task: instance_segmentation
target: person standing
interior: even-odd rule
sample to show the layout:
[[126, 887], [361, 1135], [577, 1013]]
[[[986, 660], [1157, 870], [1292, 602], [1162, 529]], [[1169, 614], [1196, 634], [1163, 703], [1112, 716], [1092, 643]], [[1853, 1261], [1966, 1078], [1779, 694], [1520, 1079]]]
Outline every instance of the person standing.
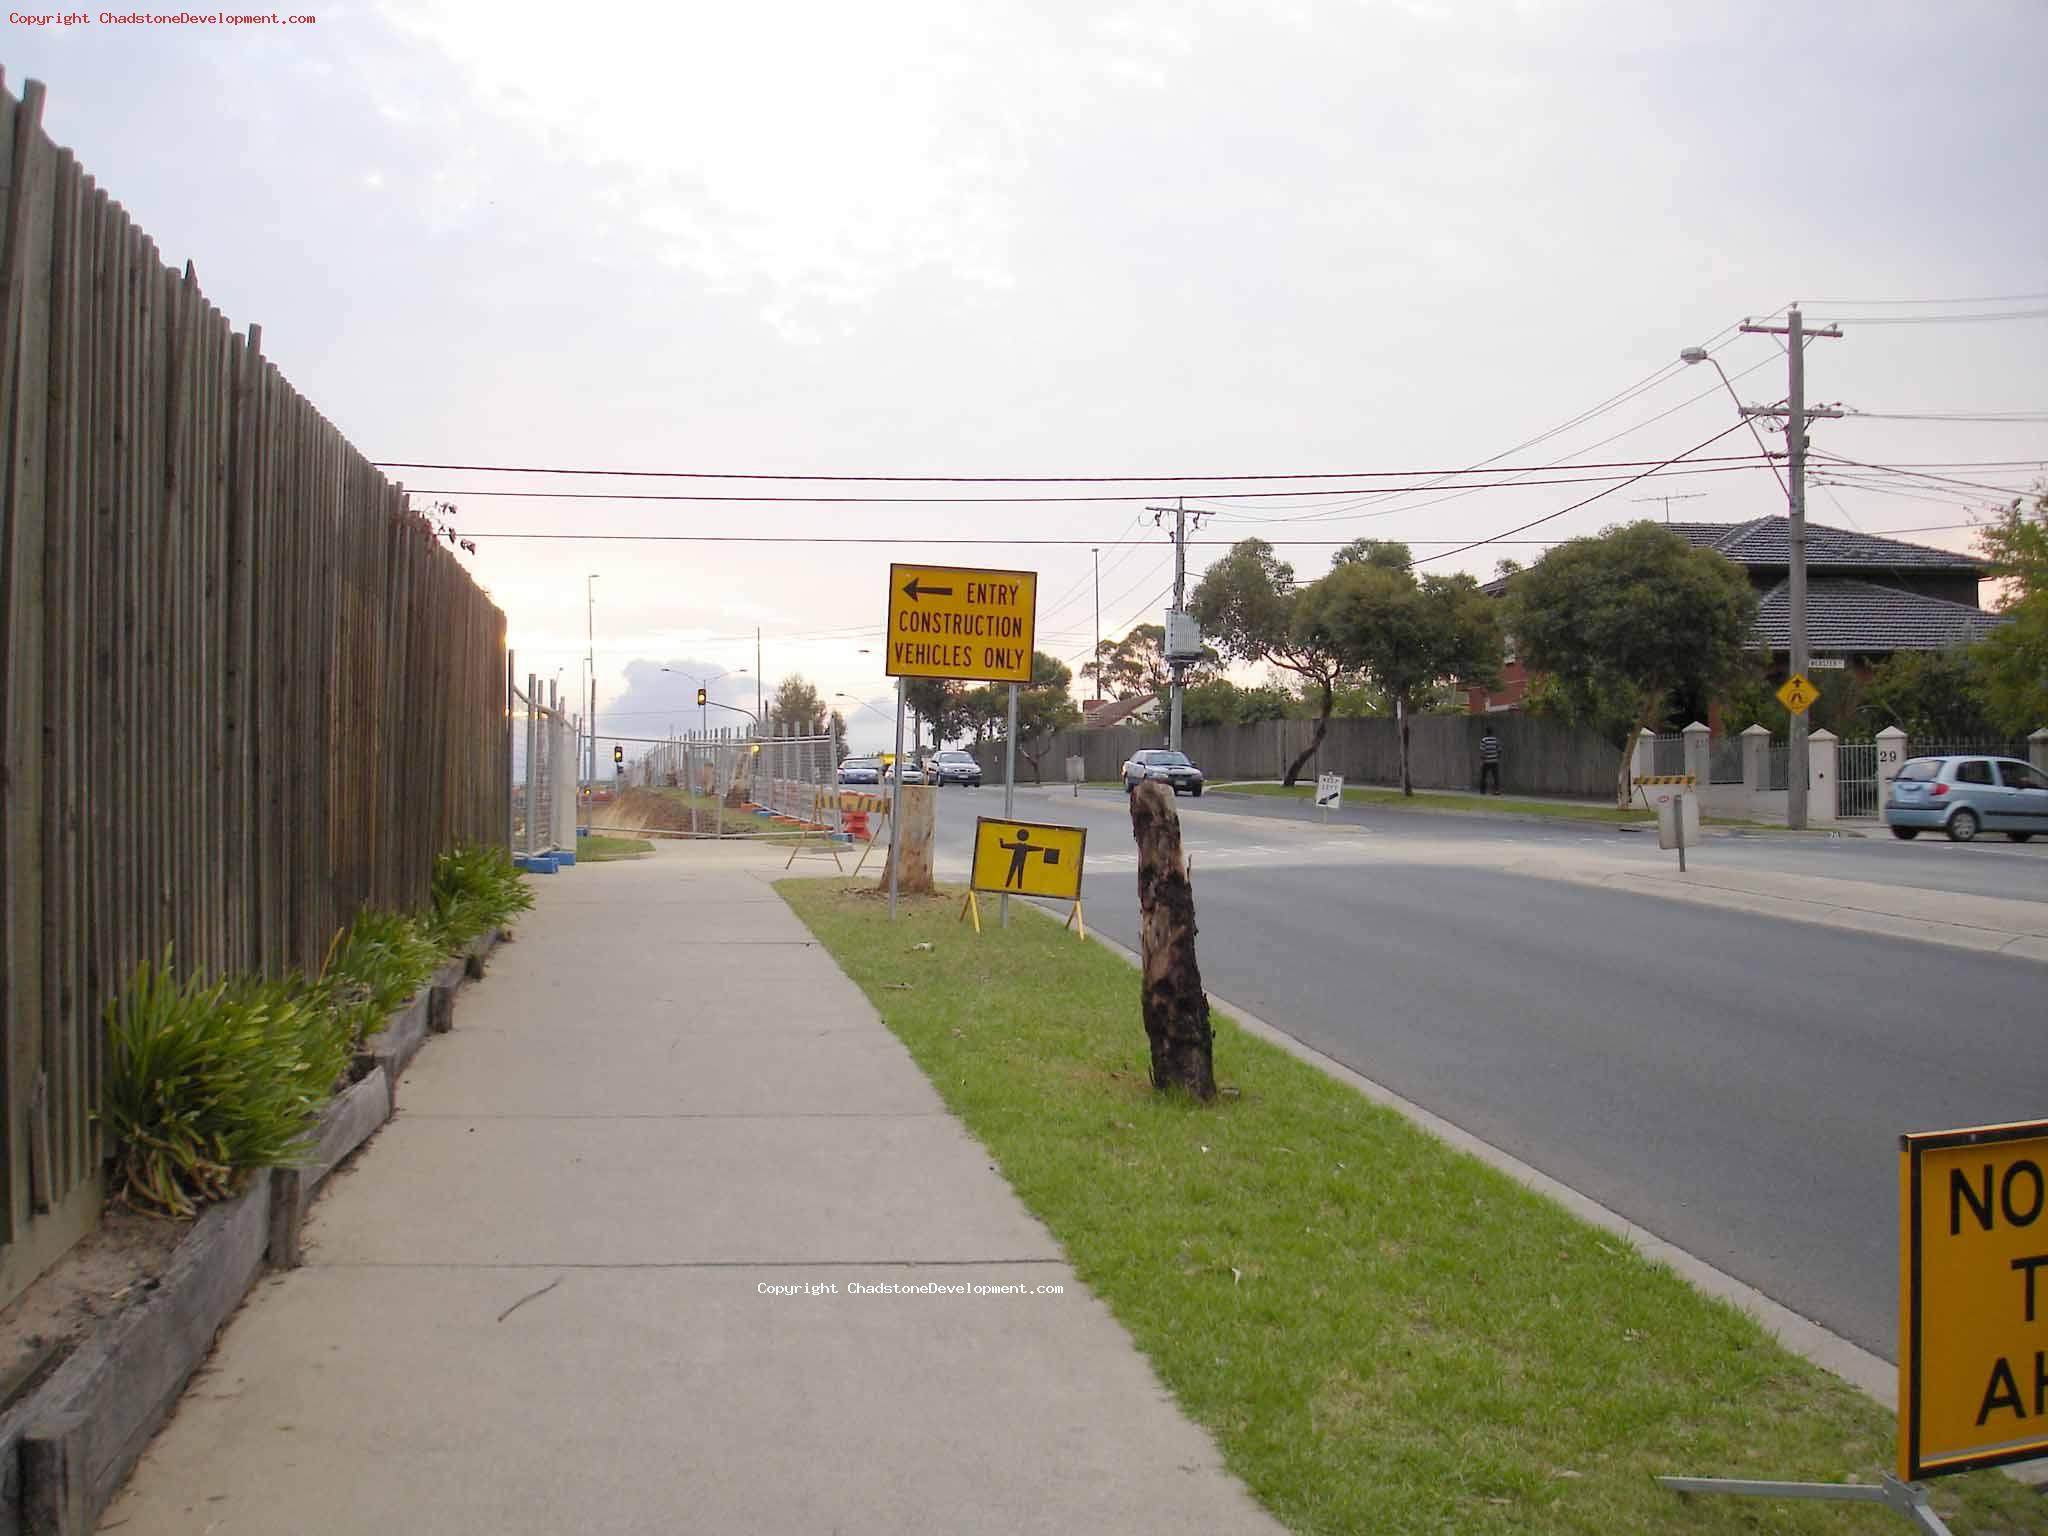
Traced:
[[1501, 745], [1490, 724], [1482, 735], [1479, 745], [1481, 764], [1480, 793], [1487, 793], [1489, 782], [1495, 796], [1501, 795]]

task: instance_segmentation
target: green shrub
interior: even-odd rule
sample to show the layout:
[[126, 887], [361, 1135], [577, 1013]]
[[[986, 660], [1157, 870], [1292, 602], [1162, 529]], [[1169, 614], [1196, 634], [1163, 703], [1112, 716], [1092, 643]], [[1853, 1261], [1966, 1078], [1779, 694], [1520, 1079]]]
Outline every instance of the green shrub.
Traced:
[[427, 929], [442, 950], [454, 949], [533, 906], [533, 894], [506, 849], [470, 843], [440, 854], [432, 884]]
[[345, 1019], [351, 1039], [357, 1043], [381, 1029], [389, 1015], [406, 1004], [427, 981], [441, 958], [442, 948], [422, 921], [383, 909], [366, 908], [336, 937], [317, 985], [330, 1006]]
[[281, 980], [177, 978], [168, 949], [160, 965], [144, 964], [108, 1010], [110, 1056], [102, 1117], [117, 1143], [116, 1187], [124, 1202], [176, 1216], [190, 1215], [203, 1202], [226, 1197], [243, 1171], [292, 1162], [319, 1111], [347, 1068], [352, 1046], [347, 1021], [296, 975]]

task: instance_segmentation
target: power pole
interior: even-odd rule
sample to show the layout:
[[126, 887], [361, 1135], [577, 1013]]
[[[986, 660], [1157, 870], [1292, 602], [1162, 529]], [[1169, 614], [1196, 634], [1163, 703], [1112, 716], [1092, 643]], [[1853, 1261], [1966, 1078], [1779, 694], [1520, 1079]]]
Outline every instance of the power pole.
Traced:
[[1103, 667], [1100, 613], [1100, 573], [1099, 546], [1091, 550], [1094, 562], [1095, 653], [1093, 658], [1096, 672], [1096, 699], [1099, 706], [1103, 698]]
[[[1783, 407], [1741, 407], [1744, 415], [1782, 418], [1785, 422], [1788, 464], [1790, 673], [1803, 676], [1808, 668], [1807, 591], [1805, 549], [1805, 502], [1806, 422], [1813, 417], [1838, 418], [1845, 413], [1838, 407], [1806, 407], [1803, 350], [1807, 337], [1841, 338], [1837, 327], [1807, 331], [1797, 304], [1789, 307], [1785, 326], [1744, 324], [1739, 328], [1746, 333], [1786, 336], [1789, 374], [1787, 404]], [[1790, 719], [1788, 782], [1788, 827], [1799, 831], [1807, 828], [1808, 716], [1798, 711]]]
[[588, 784], [594, 789], [597, 781], [597, 687], [594, 659], [594, 582], [598, 577], [598, 573], [590, 573], [586, 580], [587, 630], [587, 645], [586, 660], [589, 670], [590, 705], [589, 756]]

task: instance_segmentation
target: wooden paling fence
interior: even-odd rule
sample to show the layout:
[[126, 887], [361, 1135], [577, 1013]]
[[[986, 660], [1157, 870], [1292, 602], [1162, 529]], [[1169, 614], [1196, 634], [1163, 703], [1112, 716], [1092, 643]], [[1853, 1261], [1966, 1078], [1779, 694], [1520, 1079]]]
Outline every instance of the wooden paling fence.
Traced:
[[201, 294], [193, 268], [167, 268], [150, 239], [40, 127], [43, 88], [29, 81], [20, 101], [0, 87], [0, 436], [8, 450], [0, 501], [0, 639], [4, 639], [0, 783], [0, 1303], [14, 1294], [97, 1219], [104, 1148], [93, 1116], [105, 1063], [104, 1007], [136, 965], [172, 949], [182, 971], [316, 970], [336, 932], [365, 904], [410, 908], [426, 900], [436, 853], [459, 840], [504, 841], [510, 798], [504, 618], [402, 495], [262, 357], [259, 327], [239, 336]]

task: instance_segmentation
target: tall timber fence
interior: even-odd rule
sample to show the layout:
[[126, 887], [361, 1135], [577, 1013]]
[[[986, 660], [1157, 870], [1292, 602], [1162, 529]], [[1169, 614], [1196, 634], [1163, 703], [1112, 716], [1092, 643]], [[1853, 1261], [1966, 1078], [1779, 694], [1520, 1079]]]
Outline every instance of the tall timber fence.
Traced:
[[19, 101], [0, 87], [0, 430], [7, 452], [0, 506], [0, 637], [4, 637], [0, 806], [0, 1301], [14, 1294], [97, 1219], [103, 1146], [93, 1118], [105, 1065], [104, 1007], [134, 967], [171, 949], [181, 970], [317, 969], [335, 932], [365, 903], [407, 908], [427, 898], [436, 853], [456, 840], [503, 840], [509, 816], [504, 618], [405, 500], [263, 357], [258, 327], [240, 336], [201, 293], [193, 268], [171, 269], [124, 210], [41, 131], [42, 86], [29, 81]]

